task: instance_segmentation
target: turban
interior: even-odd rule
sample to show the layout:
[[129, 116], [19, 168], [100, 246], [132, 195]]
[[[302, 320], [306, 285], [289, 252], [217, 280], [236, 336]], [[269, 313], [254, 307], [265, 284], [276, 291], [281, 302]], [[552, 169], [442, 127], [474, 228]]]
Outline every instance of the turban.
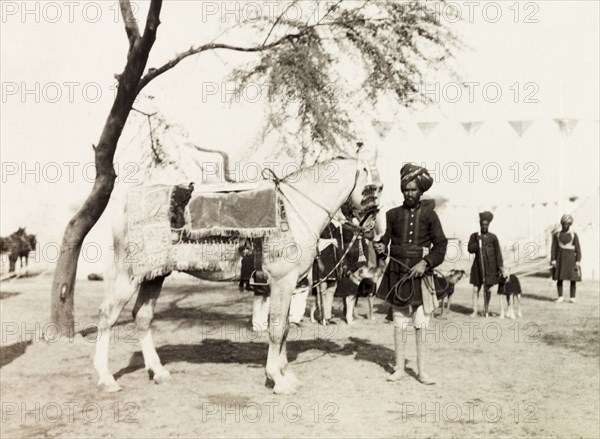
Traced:
[[400, 171], [401, 177], [401, 189], [404, 190], [409, 183], [414, 180], [421, 192], [425, 192], [430, 189], [433, 183], [433, 179], [432, 178], [426, 169], [417, 165], [412, 163], [408, 163], [403, 166]]
[[573, 224], [573, 217], [570, 215], [566, 214], [562, 216], [560, 221], [562, 225], [563, 224]]
[[486, 221], [491, 222], [493, 219], [493, 215], [492, 213], [488, 211], [483, 211], [485, 212], [480, 212], [479, 215], [480, 222], [482, 221]]

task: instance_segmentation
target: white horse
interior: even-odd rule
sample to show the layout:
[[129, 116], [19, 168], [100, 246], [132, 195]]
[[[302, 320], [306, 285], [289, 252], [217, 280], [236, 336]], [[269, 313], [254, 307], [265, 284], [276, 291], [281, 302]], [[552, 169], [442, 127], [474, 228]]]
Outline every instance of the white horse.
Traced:
[[[270, 290], [269, 331], [269, 346], [266, 367], [267, 380], [274, 384], [273, 393], [288, 394], [296, 392], [299, 382], [291, 371], [287, 370], [286, 338], [288, 333], [288, 317], [292, 293], [298, 281], [308, 273], [316, 256], [318, 238], [337, 210], [345, 203], [350, 204], [356, 217], [362, 217], [361, 204], [363, 190], [367, 184], [380, 183], [371, 179], [377, 172], [372, 173], [369, 165], [361, 160], [344, 158], [326, 161], [303, 169], [284, 178], [278, 185], [290, 230], [264, 238], [264, 271], [268, 273]], [[156, 301], [167, 273], [163, 272], [152, 280], [139, 279], [132, 275], [133, 269], [126, 259], [116, 258], [117, 262], [113, 266], [113, 272], [108, 274], [106, 296], [101, 306], [94, 365], [99, 377], [98, 386], [107, 391], [119, 391], [120, 387], [109, 370], [108, 355], [110, 332], [125, 304], [137, 293], [137, 299], [133, 313], [137, 326], [146, 369], [152, 372], [156, 383], [168, 380], [170, 375], [167, 369], [162, 365], [154, 346], [150, 328]], [[115, 248], [123, 248], [125, 243], [129, 243], [127, 233], [127, 212], [125, 206], [116, 213], [113, 231]], [[195, 276], [215, 280], [214, 272], [195, 272]]]

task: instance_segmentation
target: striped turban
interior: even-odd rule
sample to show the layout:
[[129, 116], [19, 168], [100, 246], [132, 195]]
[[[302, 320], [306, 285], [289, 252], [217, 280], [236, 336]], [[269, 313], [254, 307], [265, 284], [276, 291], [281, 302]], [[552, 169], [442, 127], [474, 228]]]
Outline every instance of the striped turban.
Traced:
[[566, 214], [562, 216], [560, 221], [562, 225], [563, 224], [573, 224], [573, 218], [571, 215], [567, 214]]
[[482, 221], [486, 221], [490, 222], [492, 221], [494, 216], [493, 215], [492, 213], [488, 211], [483, 211], [485, 212], [480, 212], [479, 215], [480, 222]]
[[405, 190], [406, 186], [412, 181], [416, 182], [417, 186], [423, 193], [430, 189], [433, 183], [433, 179], [430, 175], [426, 168], [417, 165], [413, 163], [408, 163], [403, 166], [400, 171], [401, 177], [401, 190]]

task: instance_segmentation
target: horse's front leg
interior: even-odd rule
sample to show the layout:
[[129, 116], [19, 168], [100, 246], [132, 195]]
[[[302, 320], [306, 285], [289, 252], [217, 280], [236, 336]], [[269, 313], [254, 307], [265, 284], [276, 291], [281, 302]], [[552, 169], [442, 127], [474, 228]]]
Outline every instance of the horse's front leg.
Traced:
[[269, 337], [270, 341], [266, 369], [266, 373], [267, 379], [274, 382], [274, 393], [281, 394], [291, 394], [295, 392], [298, 384], [297, 381], [291, 372], [284, 373], [285, 366], [287, 365], [287, 353], [285, 345], [287, 335], [289, 328], [289, 312], [291, 301], [292, 292], [297, 282], [297, 275], [293, 272], [288, 274], [284, 277], [273, 281], [270, 286], [271, 290], [271, 300], [269, 314]]

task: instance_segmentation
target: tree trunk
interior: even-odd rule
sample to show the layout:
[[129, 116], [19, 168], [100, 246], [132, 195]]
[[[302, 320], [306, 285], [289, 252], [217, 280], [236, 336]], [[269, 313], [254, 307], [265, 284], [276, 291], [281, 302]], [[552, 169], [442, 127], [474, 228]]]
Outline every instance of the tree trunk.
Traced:
[[61, 251], [55, 271], [51, 294], [51, 324], [45, 336], [47, 340], [56, 340], [57, 335], [53, 331], [60, 331], [57, 336], [71, 339], [75, 333], [74, 308], [74, 290], [78, 260], [84, 239], [103, 213], [107, 205], [114, 186], [116, 176], [113, 164], [114, 156], [118, 142], [136, 97], [140, 91], [139, 86], [150, 52], [155, 40], [159, 21], [162, 0], [152, 0], [149, 10], [143, 35], [140, 37], [136, 26], [125, 25], [130, 44], [126, 65], [122, 74], [118, 76], [118, 89], [95, 152], [96, 177], [92, 191], [80, 209], [68, 223], [62, 240]]
[[48, 340], [56, 341], [64, 337], [67, 340], [71, 340], [75, 334], [74, 305], [74, 290], [78, 261], [83, 242], [87, 234], [101, 216], [108, 203], [114, 183], [115, 176], [113, 171], [112, 175], [98, 175], [91, 193], [82, 207], [75, 215], [68, 224], [64, 234], [61, 246], [61, 252], [55, 270], [51, 294], [51, 324], [47, 326], [44, 336]]

